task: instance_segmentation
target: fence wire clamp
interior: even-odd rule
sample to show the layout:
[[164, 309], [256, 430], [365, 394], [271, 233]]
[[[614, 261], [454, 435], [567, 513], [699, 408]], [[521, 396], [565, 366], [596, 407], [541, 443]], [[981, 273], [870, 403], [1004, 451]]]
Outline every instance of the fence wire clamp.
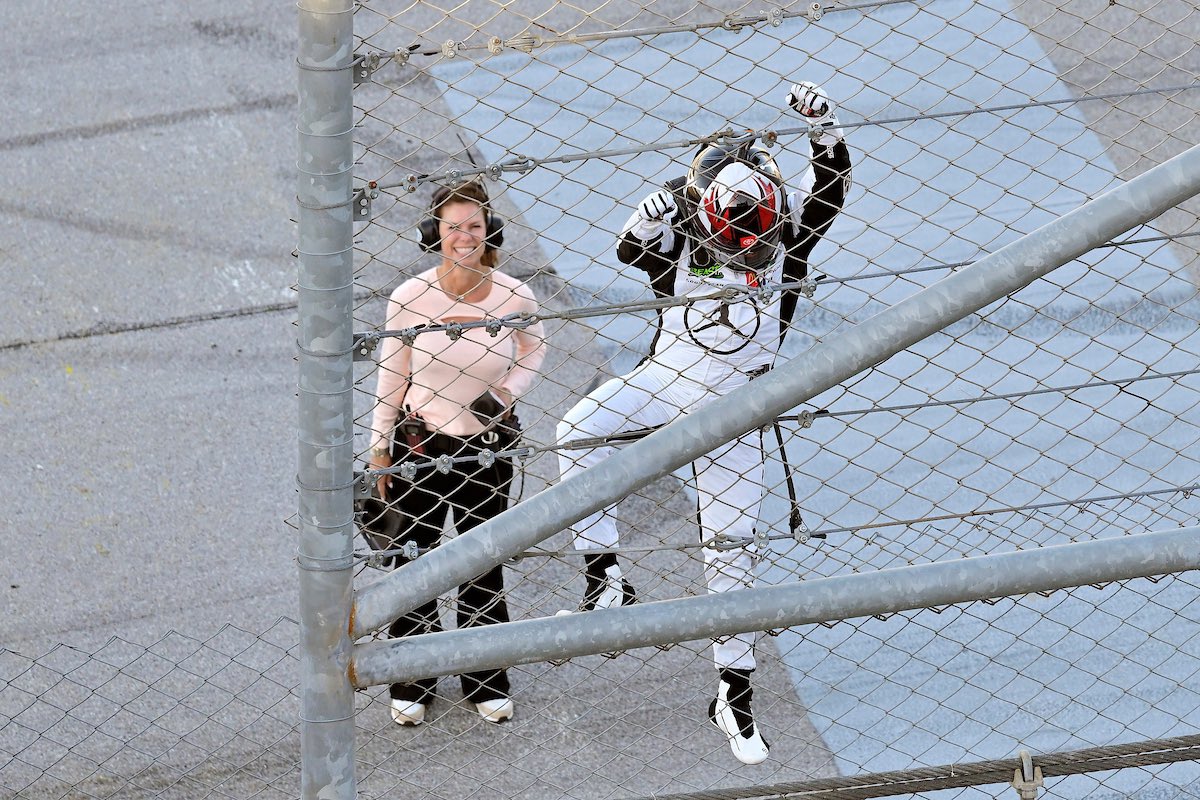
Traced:
[[486, 468], [493, 466], [496, 460], [496, 454], [489, 449], [484, 449], [479, 451], [478, 456], [478, 462], [481, 467]]
[[367, 332], [355, 333], [353, 341], [352, 361], [356, 361], [372, 360], [372, 355], [378, 344], [381, 337], [379, 332]]
[[489, 164], [484, 169], [484, 171], [491, 180], [496, 181], [501, 179], [503, 172], [503, 166], [499, 164]]
[[416, 542], [411, 540], [407, 540], [401, 543], [400, 553], [403, 557], [411, 561], [416, 559], [420, 556], [419, 548]]
[[378, 551], [371, 551], [366, 557], [365, 562], [369, 568], [384, 569], [388, 567], [387, 561], [391, 558]]
[[744, 546], [745, 540], [741, 537], [734, 537], [723, 533], [715, 535], [704, 544], [711, 549], [724, 551], [737, 549]]
[[728, 128], [719, 133], [718, 138], [729, 144], [734, 145], [756, 141], [756, 132], [752, 129], [746, 129], [735, 132], [732, 128]]
[[402, 479], [411, 481], [416, 478], [417, 468], [416, 463], [411, 461], [406, 461], [401, 463], [399, 473]]
[[353, 218], [355, 222], [367, 221], [371, 220], [371, 210], [372, 200], [378, 198], [379, 190], [375, 181], [370, 181], [364, 186], [355, 189], [353, 196]]
[[[800, 544], [807, 544], [812, 537], [810, 534], [810, 530], [803, 519], [799, 509], [793, 508], [789, 515], [789, 526], [791, 530], [794, 541]], [[824, 538], [823, 536], [817, 538]]]
[[533, 158], [522, 154], [516, 154], [501, 166], [502, 170], [515, 171], [521, 175], [525, 175], [535, 167], [536, 163]]
[[401, 187], [408, 193], [416, 193], [419, 183], [418, 177], [414, 174], [409, 173], [405, 176], [401, 185]]
[[461, 43], [451, 40], [447, 40], [442, 44], [441, 51], [442, 56], [449, 59], [455, 58], [461, 45]]
[[783, 24], [784, 16], [784, 10], [780, 7], [771, 7], [766, 11], [767, 20], [772, 27], [778, 27]]
[[737, 33], [742, 31], [746, 24], [745, 18], [735, 14], [730, 14], [723, 19], [721, 25], [723, 29]]
[[811, 427], [815, 419], [815, 415], [813, 412], [806, 410], [802, 410], [797, 414], [796, 421], [799, 427], [803, 429]]
[[766, 550], [770, 545], [771, 538], [768, 532], [764, 531], [761, 531], [756, 527], [753, 532], [753, 544], [756, 549], [760, 550]]
[[360, 500], [369, 498], [371, 494], [371, 481], [372, 473], [365, 471], [354, 471], [353, 476], [353, 499]]
[[383, 54], [377, 51], [371, 51], [367, 53], [359, 56], [353, 61], [353, 84], [360, 85], [368, 81], [371, 77], [379, 68], [382, 62], [382, 58]]
[[1012, 785], [1021, 800], [1035, 800], [1038, 796], [1038, 789], [1044, 787], [1042, 768], [1034, 766], [1029, 752], [1023, 749], [1020, 753], [1021, 766], [1015, 770]]
[[513, 37], [504, 42], [504, 45], [512, 49], [518, 50], [528, 54], [538, 47], [542, 44], [542, 37], [534, 35], [526, 35]]
[[806, 298], [810, 299], [814, 297], [816, 291], [817, 285], [815, 278], [806, 277], [800, 281], [799, 290]]
[[435, 469], [442, 474], [449, 474], [453, 468], [454, 459], [446, 453], [438, 456], [434, 462]]
[[812, 22], [817, 22], [823, 17], [824, 11], [823, 6], [818, 2], [813, 2], [806, 11], [806, 17]]

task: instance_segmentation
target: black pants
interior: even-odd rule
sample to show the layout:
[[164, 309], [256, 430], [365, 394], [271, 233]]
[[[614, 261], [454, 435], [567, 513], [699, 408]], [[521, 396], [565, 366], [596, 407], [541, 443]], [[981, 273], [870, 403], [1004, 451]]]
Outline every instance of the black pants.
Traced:
[[[408, 523], [400, 537], [401, 541], [414, 541], [423, 551], [438, 544], [447, 512], [451, 512], [454, 528], [461, 534], [504, 511], [508, 505], [514, 466], [507, 460], [497, 458], [491, 466], [483, 467], [477, 461], [456, 464], [448, 474], [428, 466], [421, 466], [412, 482], [393, 476], [389, 498], [396, 500]], [[457, 627], [465, 628], [510, 621], [504, 594], [503, 566], [498, 566], [458, 587]], [[509, 696], [510, 686], [505, 670], [490, 670], [463, 674], [461, 679], [464, 696], [472, 703]], [[475, 457], [481, 448], [498, 449], [496, 443], [486, 444], [478, 437], [465, 439], [436, 433], [425, 445], [426, 457], [409, 459], [428, 464], [428, 458], [442, 455]], [[395, 621], [388, 630], [391, 636], [400, 637], [442, 630], [437, 600], [433, 600]], [[430, 703], [437, 680], [429, 677], [410, 684], [393, 684], [390, 688], [390, 697], [413, 702]], [[394, 567], [409, 560], [396, 555]]]

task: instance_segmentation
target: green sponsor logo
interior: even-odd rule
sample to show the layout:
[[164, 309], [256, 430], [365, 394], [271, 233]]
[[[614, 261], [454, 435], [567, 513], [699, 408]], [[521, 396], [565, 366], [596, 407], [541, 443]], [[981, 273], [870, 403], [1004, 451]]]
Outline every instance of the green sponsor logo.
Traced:
[[690, 265], [689, 270], [691, 274], [705, 278], [709, 277], [724, 278], [724, 276], [721, 272], [721, 265], [716, 262], [709, 266], [701, 266], [694, 264]]

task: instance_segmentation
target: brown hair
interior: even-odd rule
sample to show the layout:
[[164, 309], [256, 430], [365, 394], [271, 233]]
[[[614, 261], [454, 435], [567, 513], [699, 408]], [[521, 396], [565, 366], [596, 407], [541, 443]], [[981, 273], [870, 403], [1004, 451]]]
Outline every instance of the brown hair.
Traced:
[[[479, 180], [469, 182], [450, 187], [441, 185], [435, 192], [431, 201], [430, 214], [440, 225], [442, 208], [453, 203], [472, 203], [477, 205], [484, 211], [485, 229], [489, 237], [492, 232], [492, 214], [487, 190]], [[479, 262], [484, 266], [494, 269], [497, 265], [498, 259], [496, 248], [485, 239], [485, 249]]]

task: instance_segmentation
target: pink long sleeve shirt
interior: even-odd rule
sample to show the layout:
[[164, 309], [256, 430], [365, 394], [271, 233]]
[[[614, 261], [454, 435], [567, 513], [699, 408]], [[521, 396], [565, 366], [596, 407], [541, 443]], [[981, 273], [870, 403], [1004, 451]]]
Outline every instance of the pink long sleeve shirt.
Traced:
[[[532, 386], [545, 355], [543, 328], [540, 321], [523, 329], [504, 326], [495, 338], [482, 327], [468, 328], [455, 340], [442, 330], [418, 334], [410, 347], [397, 337], [386, 337], [381, 345], [377, 389], [378, 402], [373, 415], [371, 448], [387, 447], [398, 418], [405, 409], [420, 415], [431, 430], [463, 437], [482, 432], [484, 425], [467, 407], [489, 389], [504, 389], [516, 400]], [[385, 324], [387, 330], [498, 319], [515, 312], [536, 312], [538, 308], [534, 295], [525, 285], [500, 271], [492, 272], [492, 289], [481, 302], [468, 303], [442, 291], [434, 268], [399, 285], [390, 297]]]

